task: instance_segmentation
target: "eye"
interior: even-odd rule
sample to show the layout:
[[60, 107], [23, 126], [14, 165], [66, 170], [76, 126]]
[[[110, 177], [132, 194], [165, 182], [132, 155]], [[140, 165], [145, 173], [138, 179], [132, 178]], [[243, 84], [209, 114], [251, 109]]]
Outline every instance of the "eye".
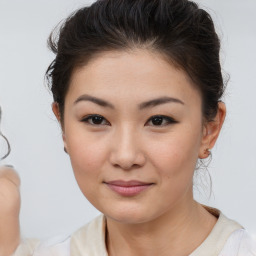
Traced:
[[[164, 126], [171, 124], [178, 123], [177, 121], [170, 117], [161, 115], [156, 115], [152, 117], [148, 120], [151, 121], [153, 124], [153, 126]], [[163, 124], [164, 122], [164, 125]]]
[[104, 120], [106, 121], [106, 120], [103, 116], [99, 115], [88, 115], [88, 116], [82, 119], [81, 122], [89, 123], [91, 125], [97, 126], [101, 125], [105, 125], [104, 123], [102, 124], [103, 119]]

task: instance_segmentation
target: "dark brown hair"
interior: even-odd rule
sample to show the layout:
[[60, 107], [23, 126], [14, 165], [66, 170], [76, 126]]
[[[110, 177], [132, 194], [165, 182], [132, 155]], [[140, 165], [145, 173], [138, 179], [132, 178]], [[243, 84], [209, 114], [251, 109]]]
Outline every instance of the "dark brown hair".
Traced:
[[202, 110], [205, 120], [210, 121], [215, 117], [218, 107], [218, 102], [223, 94], [224, 87], [219, 58], [220, 42], [215, 30], [213, 22], [209, 14], [195, 3], [187, 0], [98, 0], [91, 5], [80, 9], [70, 15], [59, 28], [51, 33], [48, 42], [50, 48], [57, 56], [47, 69], [46, 76], [50, 88], [53, 94], [54, 101], [58, 103], [62, 122], [64, 121], [64, 103], [73, 69], [81, 65], [85, 65], [98, 54], [107, 51], [124, 51], [136, 48], [143, 48], [160, 53], [177, 67], [183, 69], [189, 76], [202, 95], [203, 108]]

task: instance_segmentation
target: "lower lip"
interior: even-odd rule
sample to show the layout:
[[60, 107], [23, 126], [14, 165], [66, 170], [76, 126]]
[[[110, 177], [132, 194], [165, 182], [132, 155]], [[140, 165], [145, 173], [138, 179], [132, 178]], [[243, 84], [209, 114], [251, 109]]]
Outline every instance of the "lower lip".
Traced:
[[112, 184], [108, 184], [106, 183], [110, 189], [119, 194], [123, 196], [134, 196], [149, 188], [149, 187], [153, 185], [151, 184], [135, 186], [129, 186], [127, 187], [114, 185]]

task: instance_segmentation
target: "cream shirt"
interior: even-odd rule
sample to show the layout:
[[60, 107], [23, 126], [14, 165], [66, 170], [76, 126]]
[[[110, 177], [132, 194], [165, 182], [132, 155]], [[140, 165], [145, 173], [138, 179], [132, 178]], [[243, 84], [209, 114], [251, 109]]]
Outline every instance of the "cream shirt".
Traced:
[[[105, 239], [106, 221], [105, 216], [101, 214], [93, 220], [68, 237], [57, 237], [41, 243], [36, 240], [24, 240], [17, 249], [13, 256], [108, 256], [105, 244]], [[200, 246], [188, 256], [256, 256], [256, 240], [254, 240], [242, 226], [235, 221], [228, 218], [217, 209], [204, 206], [207, 210], [217, 217], [219, 217], [214, 227], [208, 236]]]

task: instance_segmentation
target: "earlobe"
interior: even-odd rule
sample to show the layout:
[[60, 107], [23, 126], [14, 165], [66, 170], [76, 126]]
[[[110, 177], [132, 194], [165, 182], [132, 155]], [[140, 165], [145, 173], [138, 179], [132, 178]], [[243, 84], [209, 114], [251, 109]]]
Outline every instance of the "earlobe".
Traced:
[[62, 137], [64, 145], [64, 152], [68, 154], [66, 142], [65, 134], [63, 133], [62, 132]]
[[224, 103], [219, 101], [218, 106], [218, 110], [214, 120], [211, 121], [206, 123], [203, 130], [203, 135], [201, 143], [201, 145], [199, 153], [199, 158], [203, 159], [208, 157], [210, 154], [209, 155], [209, 150], [213, 148], [216, 142], [219, 135], [226, 116], [226, 108]]

